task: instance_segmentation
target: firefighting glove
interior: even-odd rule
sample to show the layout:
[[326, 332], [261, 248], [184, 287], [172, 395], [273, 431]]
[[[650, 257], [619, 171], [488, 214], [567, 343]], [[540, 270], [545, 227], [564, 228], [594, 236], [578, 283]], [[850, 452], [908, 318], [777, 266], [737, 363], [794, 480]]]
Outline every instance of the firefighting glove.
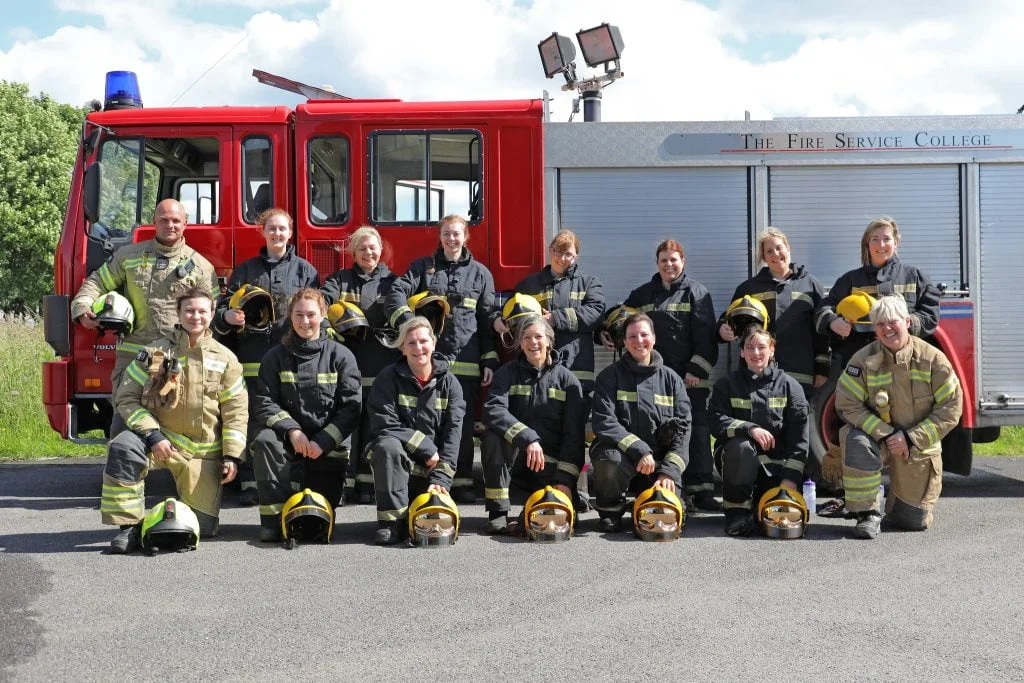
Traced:
[[670, 449], [675, 443], [678, 437], [686, 433], [686, 423], [680, 418], [670, 418], [657, 428], [655, 436], [656, 446], [663, 451]]
[[828, 450], [821, 462], [821, 476], [832, 488], [838, 489], [843, 487], [843, 471], [841, 459], [841, 450], [839, 446], [835, 444], [829, 444]]

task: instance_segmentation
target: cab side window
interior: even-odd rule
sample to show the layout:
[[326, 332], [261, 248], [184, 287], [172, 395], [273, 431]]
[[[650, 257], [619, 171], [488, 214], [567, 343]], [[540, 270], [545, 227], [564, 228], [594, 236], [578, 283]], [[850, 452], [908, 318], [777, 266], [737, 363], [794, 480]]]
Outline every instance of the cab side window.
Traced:
[[272, 145], [269, 138], [262, 136], [249, 136], [242, 141], [242, 181], [241, 185], [243, 216], [246, 223], [255, 224], [257, 219], [262, 212], [272, 207], [274, 200], [272, 166]]
[[314, 138], [308, 143], [306, 160], [309, 182], [309, 220], [315, 225], [342, 225], [348, 220], [349, 206], [349, 144], [347, 138], [331, 136]]

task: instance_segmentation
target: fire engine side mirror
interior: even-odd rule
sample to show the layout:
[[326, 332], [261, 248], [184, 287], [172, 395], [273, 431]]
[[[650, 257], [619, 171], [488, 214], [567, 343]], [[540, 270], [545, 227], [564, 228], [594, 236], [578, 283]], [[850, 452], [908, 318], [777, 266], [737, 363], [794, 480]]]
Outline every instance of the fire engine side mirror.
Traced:
[[102, 163], [98, 161], [90, 165], [86, 170], [84, 175], [82, 201], [83, 201], [83, 213], [85, 218], [90, 224], [98, 222], [99, 218], [100, 190], [102, 183]]

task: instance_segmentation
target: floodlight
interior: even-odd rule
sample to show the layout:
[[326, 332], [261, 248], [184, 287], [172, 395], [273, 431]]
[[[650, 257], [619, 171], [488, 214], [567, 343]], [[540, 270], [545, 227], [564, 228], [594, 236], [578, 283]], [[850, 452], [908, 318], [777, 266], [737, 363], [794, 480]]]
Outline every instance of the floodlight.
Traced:
[[619, 27], [604, 23], [596, 27], [577, 32], [576, 36], [586, 62], [588, 66], [593, 67], [619, 60], [624, 46]]
[[539, 43], [538, 47], [546, 77], [552, 79], [556, 74], [574, 69], [573, 62], [576, 56], [575, 48], [570, 38], [553, 33], [548, 37]]

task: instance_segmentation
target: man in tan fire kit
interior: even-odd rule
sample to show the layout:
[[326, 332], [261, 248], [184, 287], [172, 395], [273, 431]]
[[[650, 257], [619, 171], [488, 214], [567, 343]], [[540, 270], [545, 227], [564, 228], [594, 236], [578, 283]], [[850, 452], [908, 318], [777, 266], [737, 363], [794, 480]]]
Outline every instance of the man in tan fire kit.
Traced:
[[846, 423], [841, 430], [843, 477], [847, 509], [858, 514], [854, 537], [870, 539], [879, 535], [882, 516], [880, 507], [881, 469], [889, 466], [891, 482], [885, 513], [891, 525], [908, 530], [924, 530], [931, 524], [933, 507], [940, 494], [942, 481], [941, 439], [958, 424], [962, 410], [962, 391], [951, 364], [943, 353], [922, 339], [909, 335], [910, 317], [904, 298], [897, 296], [885, 296], [876, 301], [869, 314], [876, 339], [853, 356], [841, 376], [835, 392], [836, 410]]

